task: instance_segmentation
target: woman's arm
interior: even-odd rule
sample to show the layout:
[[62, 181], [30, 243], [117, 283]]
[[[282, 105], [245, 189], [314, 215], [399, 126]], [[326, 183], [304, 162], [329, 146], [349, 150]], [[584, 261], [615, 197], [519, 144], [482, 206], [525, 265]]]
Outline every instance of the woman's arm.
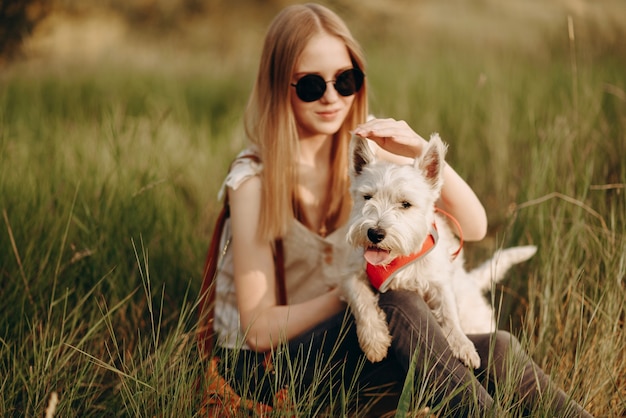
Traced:
[[[448, 163], [444, 169], [444, 184], [438, 206], [453, 215], [459, 222], [463, 230], [463, 238], [468, 241], [478, 241], [485, 237], [487, 230], [487, 217], [484, 207], [472, 189]], [[413, 131], [406, 122], [392, 119], [372, 119], [356, 128], [352, 133], [373, 140], [380, 148], [376, 155], [386, 160], [400, 164], [407, 164], [420, 155], [428, 142]]]
[[277, 306], [273, 255], [271, 244], [260, 239], [257, 234], [260, 210], [261, 192], [261, 183], [259, 177], [252, 177], [244, 182], [235, 190], [229, 189], [229, 197], [231, 214], [232, 242], [234, 254], [234, 279], [242, 330], [246, 335], [246, 342], [254, 351], [266, 351], [275, 346], [281, 341], [295, 337], [345, 308], [344, 303], [340, 301], [338, 290], [332, 290], [312, 300], [299, 304], [284, 306]]

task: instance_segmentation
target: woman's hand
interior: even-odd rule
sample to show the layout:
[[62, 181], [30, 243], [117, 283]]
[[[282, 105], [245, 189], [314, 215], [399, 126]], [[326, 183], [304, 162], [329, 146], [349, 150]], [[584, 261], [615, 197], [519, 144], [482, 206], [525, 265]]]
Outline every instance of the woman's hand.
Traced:
[[379, 146], [386, 151], [397, 155], [411, 158], [415, 158], [421, 155], [422, 151], [427, 143], [427, 141], [419, 135], [404, 121], [398, 121], [390, 118], [388, 119], [372, 119], [354, 129], [353, 134], [365, 138], [372, 140]]

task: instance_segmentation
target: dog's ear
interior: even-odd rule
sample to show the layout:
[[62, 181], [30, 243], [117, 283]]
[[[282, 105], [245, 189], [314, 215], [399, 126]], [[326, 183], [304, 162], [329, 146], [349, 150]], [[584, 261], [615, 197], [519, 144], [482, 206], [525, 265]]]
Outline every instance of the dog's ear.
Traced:
[[443, 170], [445, 166], [445, 155], [448, 147], [442, 141], [437, 133], [431, 134], [431, 136], [427, 146], [423, 152], [421, 157], [416, 159], [415, 163], [415, 167], [423, 171], [426, 179], [435, 190], [439, 190], [443, 184]]
[[373, 162], [375, 157], [366, 139], [355, 135], [353, 135], [350, 144], [350, 155], [351, 163], [350, 167], [352, 176], [357, 176], [361, 174], [364, 166]]

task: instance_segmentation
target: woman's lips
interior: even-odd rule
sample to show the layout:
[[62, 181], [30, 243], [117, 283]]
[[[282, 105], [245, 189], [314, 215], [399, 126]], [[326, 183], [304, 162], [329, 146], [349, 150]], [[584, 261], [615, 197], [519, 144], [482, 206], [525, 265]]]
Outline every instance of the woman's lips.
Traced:
[[318, 116], [324, 119], [333, 119], [339, 115], [340, 111], [338, 110], [327, 110], [325, 111], [319, 111], [317, 112]]

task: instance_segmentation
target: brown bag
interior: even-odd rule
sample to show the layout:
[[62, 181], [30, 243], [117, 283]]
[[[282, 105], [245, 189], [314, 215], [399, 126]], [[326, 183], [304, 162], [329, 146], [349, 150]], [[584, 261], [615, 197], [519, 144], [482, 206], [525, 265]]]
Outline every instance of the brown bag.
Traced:
[[[200, 296], [199, 309], [199, 321], [197, 335], [197, 339], [200, 355], [208, 361], [204, 385], [202, 385], [203, 395], [201, 410], [201, 416], [234, 416], [243, 410], [247, 410], [257, 416], [266, 416], [273, 410], [269, 405], [242, 399], [220, 374], [218, 368], [219, 358], [213, 354], [214, 337], [213, 322], [215, 295], [215, 277], [217, 273], [217, 267], [221, 252], [220, 243], [226, 221], [230, 215], [228, 202], [226, 198], [224, 205], [216, 221], [210, 245], [206, 257]], [[275, 270], [278, 303], [283, 305], [287, 303], [284, 272], [284, 262], [282, 240], [276, 239], [274, 247]], [[281, 410], [289, 410], [287, 393], [284, 389], [277, 394], [274, 405]], [[266, 363], [271, 360], [268, 352]], [[257, 158], [251, 156], [247, 158]]]

